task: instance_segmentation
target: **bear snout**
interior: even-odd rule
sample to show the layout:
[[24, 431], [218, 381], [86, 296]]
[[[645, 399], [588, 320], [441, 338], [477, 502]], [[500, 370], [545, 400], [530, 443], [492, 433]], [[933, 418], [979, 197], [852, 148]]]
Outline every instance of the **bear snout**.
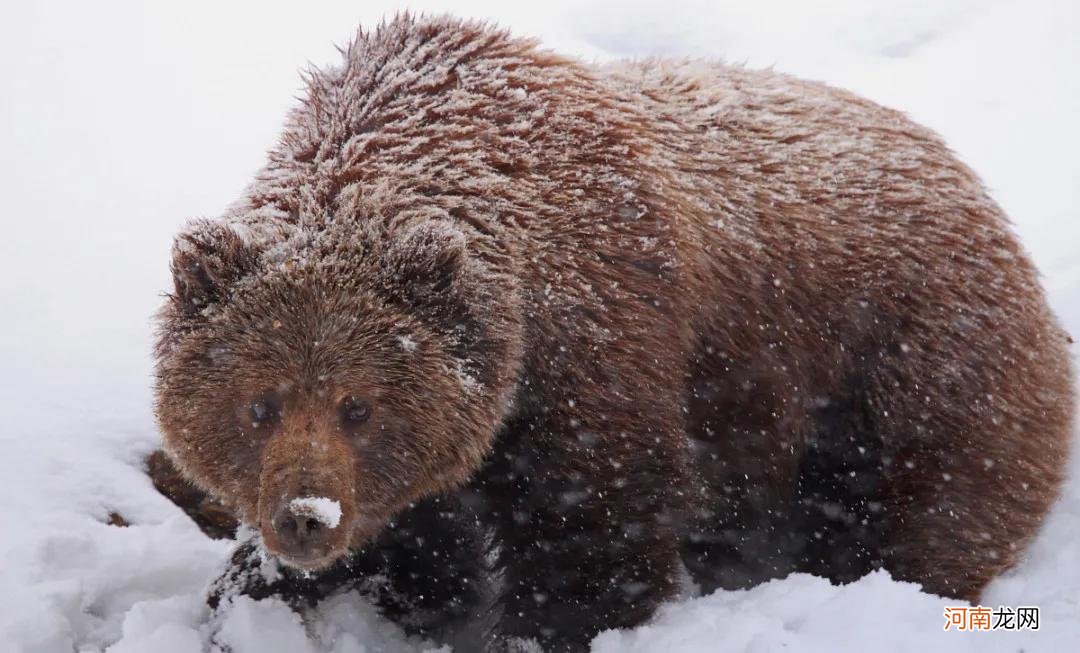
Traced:
[[341, 507], [337, 501], [323, 497], [297, 497], [279, 504], [272, 514], [269, 524], [275, 535], [279, 556], [284, 558], [287, 563], [302, 567], [317, 567], [337, 557], [339, 545], [343, 538], [334, 536], [341, 527]]
[[258, 523], [265, 548], [287, 565], [313, 571], [326, 567], [347, 553], [357, 512], [354, 496], [354, 474], [351, 455], [346, 444], [320, 430], [287, 429], [268, 443], [263, 455], [258, 504]]
[[265, 548], [287, 565], [309, 571], [325, 568], [347, 553], [350, 539], [349, 527], [352, 511], [348, 504], [325, 496], [314, 496], [304, 492], [299, 494], [286, 492], [277, 494], [281, 499], [265, 507], [263, 517], [260, 521], [260, 530]]

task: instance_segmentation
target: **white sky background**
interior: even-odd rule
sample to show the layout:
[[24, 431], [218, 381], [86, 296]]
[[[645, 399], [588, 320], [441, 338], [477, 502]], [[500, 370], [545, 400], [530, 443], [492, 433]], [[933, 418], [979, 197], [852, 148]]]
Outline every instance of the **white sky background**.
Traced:
[[216, 215], [237, 197], [275, 140], [286, 110], [300, 91], [299, 68], [338, 61], [333, 44], [348, 41], [358, 24], [373, 26], [380, 16], [406, 7], [493, 19], [520, 34], [541, 37], [545, 46], [589, 59], [653, 55], [710, 57], [779, 69], [845, 87], [902, 110], [943, 134], [954, 149], [984, 177], [1042, 270], [1052, 302], [1075, 338], [1080, 328], [1080, 0], [1013, 0], [657, 1], [422, 2], [72, 2], [4, 2], [0, 12], [0, 454], [0, 513], [26, 497], [55, 450], [113, 446], [117, 456], [133, 461], [157, 439], [151, 416], [151, 316], [169, 285], [168, 256], [172, 236], [187, 218]]

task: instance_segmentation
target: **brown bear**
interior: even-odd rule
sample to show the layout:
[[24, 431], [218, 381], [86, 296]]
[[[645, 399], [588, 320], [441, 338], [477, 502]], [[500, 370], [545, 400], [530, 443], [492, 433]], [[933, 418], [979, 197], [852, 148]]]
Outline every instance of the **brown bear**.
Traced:
[[254, 183], [220, 220], [194, 222], [177, 237], [171, 264], [176, 288], [161, 311], [157, 358], [157, 411], [166, 450], [186, 478], [236, 512], [286, 570], [276, 581], [253, 574], [248, 549], [218, 587], [316, 599], [340, 583], [382, 577], [389, 612], [426, 634], [467, 632], [494, 647], [522, 637], [556, 649], [583, 647], [600, 629], [638, 625], [674, 592], [686, 570], [703, 590], [741, 587], [799, 570], [846, 582], [879, 566], [936, 594], [975, 601], [988, 581], [1015, 562], [1059, 492], [1069, 441], [1074, 398], [1066, 336], [1048, 309], [1037, 274], [996, 203], [936, 135], [895, 112], [843, 91], [780, 74], [704, 62], [647, 61], [600, 67], [582, 64], [477, 22], [403, 16], [355, 37], [338, 68], [309, 73], [307, 91]]

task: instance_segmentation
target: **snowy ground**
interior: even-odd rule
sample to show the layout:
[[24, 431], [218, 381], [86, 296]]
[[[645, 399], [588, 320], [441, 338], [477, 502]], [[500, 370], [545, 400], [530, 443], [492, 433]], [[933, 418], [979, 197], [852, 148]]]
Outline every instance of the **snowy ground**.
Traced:
[[[416, 651], [423, 643], [410, 642], [351, 596], [329, 603], [307, 630], [281, 604], [242, 602], [218, 623], [208, 624], [201, 595], [229, 545], [208, 540], [175, 507], [154, 492], [138, 465], [158, 440], [150, 413], [150, 317], [168, 283], [167, 254], [172, 234], [186, 217], [215, 214], [237, 195], [269, 146], [298, 86], [296, 68], [335, 60], [332, 43], [345, 41], [355, 26], [406, 5], [382, 2], [290, 3], [7, 3], [0, 11], [0, 221], [0, 418], [0, 649], [18, 651], [207, 651], [210, 631], [236, 651]], [[832, 2], [654, 2], [547, 0], [516, 8], [505, 2], [429, 3], [411, 6], [493, 18], [556, 49], [594, 59], [658, 54], [720, 57], [830, 81], [904, 110], [936, 129], [984, 176], [1042, 269], [1053, 304], [1072, 334], [1080, 334], [1080, 163], [1080, 45], [1080, 8], [1071, 0], [840, 0]], [[1080, 466], [1073, 461], [1073, 482], [1021, 566], [991, 586], [985, 605], [1041, 605], [1043, 626], [1038, 633], [942, 633], [944, 601], [878, 574], [840, 589], [805, 575], [743, 592], [721, 593], [665, 607], [653, 622], [634, 631], [603, 633], [594, 644], [597, 651], [804, 650], [1074, 650], [1080, 629]], [[134, 525], [121, 529], [104, 523], [110, 510], [123, 514]]]

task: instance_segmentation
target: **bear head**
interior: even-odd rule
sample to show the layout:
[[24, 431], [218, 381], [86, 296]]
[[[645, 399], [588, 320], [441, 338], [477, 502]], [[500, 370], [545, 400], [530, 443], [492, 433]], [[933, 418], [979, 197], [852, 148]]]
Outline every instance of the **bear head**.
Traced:
[[311, 228], [283, 224], [256, 237], [241, 225], [204, 220], [193, 223], [175, 240], [171, 264], [175, 287], [158, 316], [156, 413], [167, 452], [187, 478], [234, 509], [244, 522], [258, 529], [267, 550], [291, 566], [312, 571], [327, 566], [373, 537], [407, 504], [464, 483], [480, 466], [511, 403], [522, 350], [519, 294], [515, 279], [470, 250], [469, 238], [451, 221], [420, 215], [399, 219], [394, 225], [352, 222]]

